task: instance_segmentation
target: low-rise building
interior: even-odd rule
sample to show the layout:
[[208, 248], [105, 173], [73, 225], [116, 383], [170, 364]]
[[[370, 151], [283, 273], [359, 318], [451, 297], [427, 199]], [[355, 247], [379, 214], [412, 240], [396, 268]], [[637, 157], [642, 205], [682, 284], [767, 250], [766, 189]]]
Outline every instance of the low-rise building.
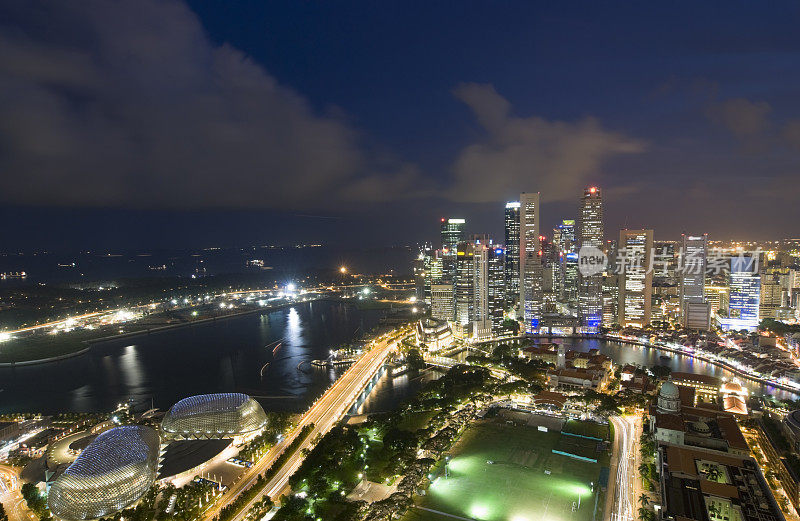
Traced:
[[693, 520], [702, 521], [784, 521], [784, 517], [764, 477], [755, 461], [750, 458], [689, 447], [673, 445], [659, 446], [659, 459], [661, 468], [662, 518], [671, 521]]

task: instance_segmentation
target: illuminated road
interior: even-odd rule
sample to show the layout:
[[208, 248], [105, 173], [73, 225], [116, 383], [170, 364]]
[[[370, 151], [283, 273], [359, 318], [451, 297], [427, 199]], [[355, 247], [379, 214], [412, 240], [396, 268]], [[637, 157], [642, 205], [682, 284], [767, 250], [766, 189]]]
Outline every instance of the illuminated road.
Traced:
[[28, 512], [23, 499], [20, 493], [21, 486], [17, 470], [12, 467], [4, 465], [0, 465], [0, 500], [8, 516], [9, 521], [28, 521], [35, 518], [32, 513]]
[[243, 478], [236, 482], [220, 501], [204, 513], [204, 519], [211, 520], [224, 507], [255, 482], [258, 476], [270, 467], [286, 446], [290, 444], [307, 424], [314, 424], [314, 428], [293, 454], [267, 484], [261, 493], [251, 500], [233, 520], [240, 520], [256, 501], [260, 500], [265, 494], [274, 499], [287, 488], [289, 478], [299, 467], [303, 460], [302, 449], [311, 447], [313, 439], [319, 434], [324, 435], [344, 416], [363, 389], [396, 348], [396, 339], [391, 338], [379, 341], [369, 350], [364, 353], [314, 404], [303, 416], [292, 432], [280, 443], [276, 445], [247, 471]]
[[[637, 473], [636, 460], [636, 418], [632, 416], [612, 416], [610, 420], [615, 428], [614, 453], [614, 461], [611, 469], [612, 473], [611, 480], [614, 486], [613, 495], [613, 500], [608, 501], [611, 521], [633, 521], [638, 517], [636, 513], [636, 503], [637, 499], [636, 492]], [[616, 473], [614, 474], [614, 462], [616, 466]]]

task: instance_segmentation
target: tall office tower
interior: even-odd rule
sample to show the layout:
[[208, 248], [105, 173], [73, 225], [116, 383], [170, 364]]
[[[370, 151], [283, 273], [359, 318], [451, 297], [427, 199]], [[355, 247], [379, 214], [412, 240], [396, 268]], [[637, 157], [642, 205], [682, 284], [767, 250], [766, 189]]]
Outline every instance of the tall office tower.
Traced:
[[519, 253], [520, 235], [520, 202], [507, 202], [505, 208], [505, 257], [506, 300], [507, 304], [512, 305], [519, 301], [520, 285], [520, 257]]
[[440, 283], [434, 283], [431, 288], [431, 317], [441, 320], [453, 321], [455, 317], [454, 292], [453, 284], [449, 283], [442, 284]]
[[457, 244], [465, 240], [465, 219], [461, 219], [453, 218], [447, 219], [441, 218], [441, 227], [442, 247], [449, 250], [454, 250]]
[[757, 259], [752, 255], [743, 255], [731, 257], [731, 266], [729, 276], [729, 292], [728, 319], [723, 321], [723, 329], [747, 329], [753, 331], [757, 329], [759, 322], [760, 288], [760, 277]]
[[653, 248], [653, 230], [621, 230], [617, 253], [617, 263], [625, 269], [619, 274], [619, 302], [618, 306], [619, 322], [623, 327], [632, 326], [642, 328], [649, 324], [651, 319], [652, 275], [651, 263], [652, 259], [651, 252]]
[[614, 274], [607, 274], [603, 276], [602, 289], [603, 308], [602, 325], [609, 327], [618, 322], [618, 317], [619, 283], [618, 276]]
[[762, 320], [767, 318], [776, 319], [778, 308], [783, 307], [787, 293], [784, 286], [789, 273], [789, 268], [783, 268], [778, 261], [772, 261], [768, 262], [764, 259], [759, 265], [761, 277], [761, 282], [759, 308], [759, 319]]
[[523, 315], [524, 327], [525, 332], [533, 332], [538, 330], [542, 304], [542, 277], [541, 254], [539, 234], [539, 192], [535, 193], [522, 193], [520, 199], [520, 277], [521, 307]]
[[675, 249], [680, 249], [680, 245], [674, 241], [654, 241], [654, 253], [653, 278], [656, 285], [667, 287], [673, 287], [680, 284], [678, 273], [678, 256]]
[[557, 286], [553, 276], [554, 271], [560, 270], [560, 261], [554, 244], [550, 241], [548, 241], [546, 236], [540, 235], [541, 260], [543, 277], [542, 285], [545, 302], [553, 300], [554, 290]]
[[[601, 190], [595, 186], [585, 189], [581, 202], [579, 214], [580, 225], [579, 230], [580, 248], [593, 247], [602, 252], [604, 242], [603, 213]], [[581, 323], [595, 332], [602, 322], [602, 272], [589, 275], [579, 275], [580, 285], [578, 308]]]
[[567, 303], [572, 308], [577, 307], [578, 274], [575, 220], [565, 219], [553, 229], [553, 246], [559, 262], [559, 272], [554, 272], [553, 283], [553, 291], [558, 301]]
[[705, 301], [705, 279], [707, 268], [707, 250], [708, 238], [707, 234], [694, 236], [682, 234], [682, 251], [681, 264], [679, 268], [680, 290], [680, 300], [681, 312], [683, 313], [687, 303], [701, 303]]
[[430, 280], [428, 274], [429, 273], [426, 267], [428, 257], [421, 251], [417, 258], [412, 261], [412, 267], [415, 286], [415, 296], [417, 300], [421, 302], [425, 300], [425, 295], [426, 283]]
[[562, 252], [577, 251], [576, 240], [576, 223], [574, 219], [563, 219], [560, 224], [555, 227], [553, 231], [553, 245]]
[[470, 318], [472, 325], [471, 333], [476, 338], [486, 338], [490, 336], [491, 332], [490, 301], [490, 254], [493, 250], [493, 246], [479, 240], [475, 240], [473, 248], [473, 295], [472, 310]]
[[453, 282], [455, 287], [455, 281], [457, 274], [457, 245], [465, 239], [464, 229], [466, 220], [453, 218], [447, 219], [442, 218], [441, 223], [442, 247], [442, 276], [441, 280], [444, 282]]
[[456, 272], [454, 283], [455, 301], [455, 322], [461, 326], [466, 326], [473, 320], [474, 314], [475, 288], [475, 262], [474, 257], [476, 244], [468, 242], [459, 242], [456, 247], [457, 251]]
[[706, 298], [710, 306], [710, 312], [713, 317], [718, 311], [727, 315], [729, 295], [729, 289], [727, 285], [721, 284], [712, 284], [705, 287]]
[[505, 268], [507, 265], [507, 251], [498, 246], [489, 247], [488, 256], [488, 311], [491, 322], [491, 330], [493, 334], [498, 335], [502, 332], [502, 327], [504, 316], [504, 310], [506, 306], [506, 289]]
[[430, 266], [428, 270], [428, 276], [430, 281], [430, 285], [441, 282], [443, 277], [442, 254], [442, 250], [435, 250], [432, 254], [430, 261]]

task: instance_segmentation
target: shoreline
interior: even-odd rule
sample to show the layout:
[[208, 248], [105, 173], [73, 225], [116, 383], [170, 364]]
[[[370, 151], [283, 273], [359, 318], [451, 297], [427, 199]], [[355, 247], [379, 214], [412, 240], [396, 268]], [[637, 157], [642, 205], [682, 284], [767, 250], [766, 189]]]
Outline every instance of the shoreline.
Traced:
[[90, 352], [95, 344], [126, 338], [160, 333], [165, 331], [197, 325], [210, 323], [257, 313], [272, 312], [295, 305], [308, 303], [319, 300], [337, 300], [318, 298], [301, 302], [287, 302], [273, 306], [240, 311], [220, 316], [202, 318], [188, 322], [169, 324], [134, 331], [119, 333], [82, 341], [84, 347], [75, 351], [51, 357], [9, 362], [0, 362], [0, 368], [13, 368], [19, 366], [25, 366], [45, 364], [81, 356]]
[[756, 383], [777, 388], [794, 394], [800, 396], [800, 389], [791, 387], [782, 383], [764, 379], [753, 375], [735, 367], [723, 361], [713, 360], [705, 356], [695, 353], [688, 353], [681, 350], [664, 345], [629, 339], [600, 334], [596, 335], [585, 335], [540, 335], [530, 336], [527, 338], [560, 338], [593, 339], [616, 342], [622, 344], [634, 345], [651, 349], [664, 351], [702, 361], [731, 372], [738, 376]]

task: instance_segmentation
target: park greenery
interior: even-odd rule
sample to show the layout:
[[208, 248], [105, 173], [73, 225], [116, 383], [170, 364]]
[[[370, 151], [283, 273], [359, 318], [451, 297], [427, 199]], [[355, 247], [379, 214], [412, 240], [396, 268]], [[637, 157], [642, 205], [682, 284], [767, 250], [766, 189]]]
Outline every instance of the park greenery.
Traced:
[[[428, 383], [412, 400], [393, 412], [373, 415], [360, 425], [335, 427], [308, 453], [302, 465], [289, 481], [295, 494], [282, 499], [282, 507], [274, 519], [286, 521], [321, 519], [337, 521], [371, 521], [399, 515], [412, 505], [411, 496], [423, 485], [435, 463], [454, 442], [476, 412], [478, 402], [487, 397], [487, 389], [499, 384], [485, 368], [460, 365], [452, 368], [442, 378]], [[362, 500], [348, 501], [345, 495], [363, 480], [396, 487], [396, 491], [369, 506]], [[421, 414], [425, 421], [418, 422]]]

